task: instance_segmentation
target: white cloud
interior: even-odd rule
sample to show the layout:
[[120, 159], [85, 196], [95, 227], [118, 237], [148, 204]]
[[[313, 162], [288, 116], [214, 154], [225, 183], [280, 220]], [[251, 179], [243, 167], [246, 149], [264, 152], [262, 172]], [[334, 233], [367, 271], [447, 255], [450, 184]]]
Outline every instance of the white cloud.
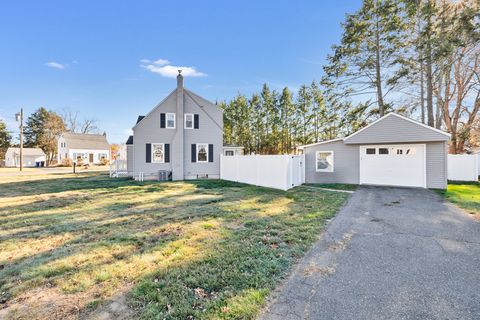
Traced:
[[171, 62], [165, 59], [159, 59], [155, 61], [152, 63], [158, 66], [162, 66], [167, 65], [171, 64], [169, 63]]
[[196, 70], [195, 67], [177, 66], [171, 65], [169, 61], [165, 59], [159, 59], [153, 62], [147, 59], [141, 59], [141, 67], [146, 69], [151, 72], [159, 74], [164, 77], [175, 78], [178, 74], [178, 70], [182, 70], [182, 75], [185, 77], [203, 77], [208, 75]]
[[131, 129], [124, 129], [124, 134], [128, 136], [133, 135], [133, 130]]
[[62, 70], [65, 69], [66, 65], [56, 62], [52, 62], [54, 61], [46, 63], [45, 64], [46, 66]]

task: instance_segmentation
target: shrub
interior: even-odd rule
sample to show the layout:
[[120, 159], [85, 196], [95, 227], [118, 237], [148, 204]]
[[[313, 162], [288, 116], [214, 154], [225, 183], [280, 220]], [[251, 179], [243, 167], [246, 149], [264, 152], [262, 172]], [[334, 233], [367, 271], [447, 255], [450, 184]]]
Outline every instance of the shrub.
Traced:
[[100, 161], [100, 165], [105, 166], [105, 165], [109, 164], [109, 160], [103, 157], [102, 157]]
[[73, 161], [69, 158], [65, 158], [65, 160], [64, 158], [60, 164], [60, 166], [65, 167], [72, 167], [73, 165]]

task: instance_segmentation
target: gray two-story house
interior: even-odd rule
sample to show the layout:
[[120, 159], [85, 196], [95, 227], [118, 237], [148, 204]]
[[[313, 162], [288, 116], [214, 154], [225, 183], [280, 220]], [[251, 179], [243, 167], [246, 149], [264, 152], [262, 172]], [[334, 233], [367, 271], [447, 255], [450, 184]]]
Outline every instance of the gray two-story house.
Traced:
[[144, 179], [155, 179], [166, 174], [169, 179], [178, 180], [204, 178], [220, 178], [220, 156], [223, 151], [223, 109], [183, 87], [183, 77], [179, 71], [176, 89], [145, 116], [139, 116], [133, 129], [133, 135], [127, 139], [127, 169], [130, 176], [136, 177], [143, 175]]

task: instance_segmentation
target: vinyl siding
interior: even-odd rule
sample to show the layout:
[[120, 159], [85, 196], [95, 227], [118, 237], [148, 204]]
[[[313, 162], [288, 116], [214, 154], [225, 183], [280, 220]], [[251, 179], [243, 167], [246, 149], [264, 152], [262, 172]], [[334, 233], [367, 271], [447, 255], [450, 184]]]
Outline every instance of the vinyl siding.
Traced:
[[[208, 174], [210, 178], [219, 178], [220, 174], [220, 156], [222, 152], [223, 142], [223, 112], [219, 107], [191, 92], [184, 89], [184, 113], [191, 113], [199, 115], [199, 129], [184, 129], [184, 122], [183, 115], [180, 119], [177, 113], [177, 95], [175, 90], [140, 122], [133, 129], [134, 133], [133, 138], [134, 151], [133, 152], [133, 172], [137, 173], [142, 172], [146, 175], [155, 174], [160, 170], [172, 170], [172, 166], [179, 163], [178, 157], [181, 153], [183, 156], [184, 179], [195, 179], [199, 175]], [[170, 163], [145, 163], [146, 143], [170, 143]], [[205, 143], [214, 145], [214, 161], [206, 163], [191, 163], [191, 143]], [[176, 128], [172, 129], [160, 128], [160, 113], [167, 113], [170, 112], [176, 113]], [[183, 145], [177, 145], [174, 141], [178, 130], [183, 130]], [[194, 102], [190, 96], [202, 106], [201, 108]], [[183, 153], [178, 152], [177, 148], [183, 148]]]
[[[305, 148], [305, 177], [306, 183], [338, 183], [359, 184], [359, 147], [356, 145], [346, 145], [341, 141], [336, 141], [328, 143], [315, 145]], [[316, 151], [334, 151], [334, 172], [316, 172]]]
[[[348, 145], [341, 141], [335, 141], [333, 142], [305, 147], [305, 175], [306, 183], [340, 183], [359, 184], [359, 149], [360, 145]], [[426, 174], [427, 188], [446, 188], [447, 184], [447, 169], [446, 165], [447, 153], [447, 142], [440, 141], [438, 142], [420, 142], [426, 144]], [[316, 167], [315, 157], [316, 151], [334, 151], [334, 172], [316, 172]], [[381, 144], [379, 143], [368, 143], [371, 144]]]
[[426, 144], [426, 159], [427, 163], [426, 167], [427, 171], [427, 188], [434, 188], [443, 189], [447, 187], [447, 152], [448, 148], [447, 146], [447, 142], [430, 142]]
[[129, 176], [133, 176], [133, 170], [134, 164], [133, 166], [134, 160], [134, 146], [132, 145], [127, 145], [126, 150], [127, 148], [127, 168], [128, 174]]
[[[134, 151], [133, 170], [135, 174], [142, 172], [146, 175], [155, 174], [160, 170], [172, 170], [172, 159], [170, 163], [146, 163], [146, 143], [171, 143], [171, 155], [173, 156], [172, 149], [178, 147], [172, 144], [176, 130], [177, 129], [172, 129], [160, 128], [160, 113], [168, 113], [166, 112], [176, 113], [176, 99], [175, 90], [162, 102], [160, 106], [154, 109], [133, 128], [133, 139]], [[178, 128], [179, 122], [176, 118], [176, 128]]]
[[394, 115], [386, 116], [386, 117], [357, 134], [352, 135], [345, 140], [345, 144], [370, 144], [393, 143], [402, 143], [432, 141], [448, 141], [448, 136], [407, 120]]
[[[220, 178], [220, 158], [223, 148], [223, 112], [219, 107], [197, 95], [192, 92], [185, 89], [187, 93], [185, 94], [184, 107], [185, 113], [199, 114], [199, 129], [184, 129], [184, 157], [185, 179], [195, 179], [199, 175], [208, 174], [209, 178]], [[191, 144], [196, 144], [201, 143], [213, 144], [213, 162], [201, 163], [192, 163], [191, 158]], [[202, 107], [198, 106], [197, 103], [201, 105]]]

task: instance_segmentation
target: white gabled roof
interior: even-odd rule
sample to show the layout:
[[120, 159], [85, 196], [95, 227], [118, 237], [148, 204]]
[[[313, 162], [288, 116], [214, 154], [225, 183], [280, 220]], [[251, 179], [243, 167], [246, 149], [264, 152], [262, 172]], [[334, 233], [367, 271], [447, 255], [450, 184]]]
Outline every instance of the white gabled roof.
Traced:
[[422, 123], [409, 118], [398, 114], [393, 112], [391, 112], [376, 120], [363, 128], [352, 134], [346, 137], [333, 139], [325, 141], [304, 145], [297, 147], [299, 149], [303, 149], [307, 147], [323, 144], [329, 143], [337, 141], [346, 141], [360, 133], [366, 130], [377, 123], [389, 117], [397, 117], [401, 119], [405, 120], [433, 131], [444, 135], [450, 138], [451, 134], [435, 128], [429, 126]]
[[[26, 156], [45, 156], [45, 154], [41, 148], [23, 148], [23, 155]], [[16, 147], [9, 147], [6, 152], [6, 153], [10, 153], [19, 154], [20, 152], [20, 148]]]

